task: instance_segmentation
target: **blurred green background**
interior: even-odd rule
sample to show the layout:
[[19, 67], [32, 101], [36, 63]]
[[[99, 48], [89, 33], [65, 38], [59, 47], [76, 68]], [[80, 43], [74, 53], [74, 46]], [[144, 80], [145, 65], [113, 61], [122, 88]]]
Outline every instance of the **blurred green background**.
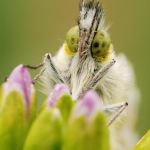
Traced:
[[[45, 53], [50, 51], [54, 54], [61, 45], [65, 39], [65, 35], [69, 28], [75, 24], [78, 14], [78, 4], [79, 0], [11, 0], [0, 0], [0, 84], [4, 79], [11, 71], [15, 66], [21, 63], [26, 64], [37, 64], [41, 62], [42, 58]], [[149, 11], [150, 1], [146, 0], [140, 1], [142, 0], [117, 0], [113, 1], [103, 0], [103, 4], [105, 9], [107, 23], [111, 25], [110, 33], [116, 50], [118, 52], [124, 52], [128, 56], [129, 60], [133, 63], [137, 77], [137, 83], [140, 90], [142, 94], [142, 100], [141, 104], [139, 117], [138, 128], [141, 134], [147, 131], [150, 126], [150, 96], [149, 91], [150, 75], [150, 71], [148, 66], [150, 65], [150, 57], [149, 59], [150, 51], [150, 13]]]

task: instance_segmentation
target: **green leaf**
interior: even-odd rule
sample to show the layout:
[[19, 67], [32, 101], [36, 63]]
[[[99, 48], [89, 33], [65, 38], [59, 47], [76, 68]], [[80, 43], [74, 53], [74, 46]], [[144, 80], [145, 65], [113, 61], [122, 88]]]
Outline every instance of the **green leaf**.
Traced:
[[134, 150], [150, 150], [150, 129], [144, 136], [137, 144]]
[[35, 121], [30, 131], [26, 141], [25, 143], [24, 150], [61, 150], [62, 148], [62, 129], [63, 125], [62, 122], [62, 118], [58, 109], [54, 108], [56, 109], [48, 109], [44, 110], [40, 113], [38, 117]]

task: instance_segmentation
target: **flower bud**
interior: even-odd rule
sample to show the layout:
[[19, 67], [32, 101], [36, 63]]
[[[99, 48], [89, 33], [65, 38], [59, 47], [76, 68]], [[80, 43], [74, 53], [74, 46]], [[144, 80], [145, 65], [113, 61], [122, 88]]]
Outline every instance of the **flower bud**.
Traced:
[[29, 74], [27, 69], [23, 65], [19, 65], [19, 66], [15, 68], [7, 80], [3, 85], [2, 88], [2, 92], [0, 96], [1, 101], [0, 114], [0, 148], [4, 150], [7, 149], [7, 150], [18, 149], [22, 149], [23, 144], [27, 133], [27, 131], [30, 125], [34, 115], [34, 106], [35, 108], [34, 101], [34, 91], [31, 78]]
[[15, 68], [8, 78], [6, 82], [5, 84], [4, 82], [3, 91], [3, 100], [4, 98], [3, 103], [7, 102], [6, 101], [6, 97], [13, 91], [15, 91], [21, 95], [26, 111], [29, 111], [30, 107], [32, 103], [34, 94], [34, 90], [32, 82], [32, 80], [28, 71], [27, 68], [22, 65], [19, 65], [19, 66]]
[[48, 99], [48, 107], [52, 108], [56, 107], [59, 108], [60, 111], [64, 120], [65, 121], [67, 122], [71, 112], [73, 105], [73, 101], [70, 95], [70, 93], [68, 87], [64, 84], [57, 84], [54, 88], [53, 92], [50, 95]]
[[58, 149], [56, 150], [61, 150], [63, 146], [62, 144], [63, 139], [63, 135], [64, 121], [67, 121], [68, 117], [69, 117], [72, 106], [72, 102], [73, 102], [69, 94], [69, 90], [67, 86], [63, 84], [57, 84], [54, 88], [54, 89], [48, 98], [47, 105], [47, 107], [42, 110], [37, 118], [34, 123], [29, 133], [27, 140], [26, 139], [24, 150], [34, 150], [32, 149], [41, 150], [53, 150]]
[[75, 149], [81, 150], [85, 149], [92, 150], [109, 150], [109, 140], [107, 123], [106, 118], [102, 111], [102, 107], [103, 107], [101, 100], [96, 93], [92, 91], [88, 91], [82, 99], [78, 102], [77, 103], [75, 107], [70, 121], [68, 127], [67, 133], [66, 135], [65, 150], [77, 150]]

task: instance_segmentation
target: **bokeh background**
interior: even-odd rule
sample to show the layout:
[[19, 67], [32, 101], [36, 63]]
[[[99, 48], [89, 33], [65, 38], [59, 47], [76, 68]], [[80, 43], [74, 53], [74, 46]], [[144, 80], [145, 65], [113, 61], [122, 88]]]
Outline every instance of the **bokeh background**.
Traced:
[[[54, 54], [61, 45], [65, 39], [65, 35], [69, 28], [76, 24], [76, 20], [78, 15], [78, 4], [79, 0], [0, 0], [0, 83], [2, 83], [4, 79], [11, 71], [15, 66], [21, 63], [26, 64], [37, 64], [41, 62], [42, 58], [45, 53], [50, 51]], [[150, 84], [150, 55], [150, 11], [149, 13], [150, 5], [150, 1], [146, 0], [114, 0], [116, 1], [103, 0], [103, 4], [105, 9], [107, 23], [111, 25], [110, 31], [111, 35], [115, 48], [119, 52], [124, 52], [128, 56], [129, 60], [133, 63], [135, 70], [137, 78], [137, 84], [142, 94], [141, 101], [138, 125], [137, 126], [140, 133], [142, 136], [150, 127], [150, 93], [149, 91], [150, 87], [149, 82]]]

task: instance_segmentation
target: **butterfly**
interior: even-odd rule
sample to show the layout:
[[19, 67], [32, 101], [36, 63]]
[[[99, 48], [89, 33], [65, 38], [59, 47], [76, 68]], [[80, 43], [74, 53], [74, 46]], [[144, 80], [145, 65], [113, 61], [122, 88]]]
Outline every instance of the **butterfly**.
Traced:
[[[126, 150], [130, 149], [135, 142], [137, 137], [136, 133], [134, 132], [134, 128], [136, 120], [135, 112], [137, 112], [139, 95], [139, 92], [135, 84], [135, 78], [133, 68], [124, 54], [116, 54], [108, 29], [105, 23], [105, 17], [103, 8], [101, 3], [97, 0], [82, 0], [80, 3], [80, 14], [76, 25], [70, 29], [66, 35], [66, 38], [63, 44], [54, 57], [49, 53], [46, 54], [42, 63], [36, 66], [30, 66], [28, 65], [26, 66], [33, 69], [41, 67], [42, 68], [40, 72], [34, 79], [35, 82], [40, 81], [41, 91], [46, 94], [49, 95], [56, 84], [61, 83], [65, 84], [69, 87], [71, 95], [75, 101], [79, 100], [83, 96], [86, 91], [91, 90], [95, 90], [102, 99], [105, 107], [104, 108], [105, 113], [114, 117], [109, 117], [109, 125], [113, 124], [110, 128], [112, 145], [114, 150]], [[120, 117], [124, 119], [126, 123], [114, 122], [114, 121], [124, 110], [128, 104], [129, 103], [128, 109], [127, 111], [128, 115]], [[128, 139], [130, 136], [130, 140]]]

